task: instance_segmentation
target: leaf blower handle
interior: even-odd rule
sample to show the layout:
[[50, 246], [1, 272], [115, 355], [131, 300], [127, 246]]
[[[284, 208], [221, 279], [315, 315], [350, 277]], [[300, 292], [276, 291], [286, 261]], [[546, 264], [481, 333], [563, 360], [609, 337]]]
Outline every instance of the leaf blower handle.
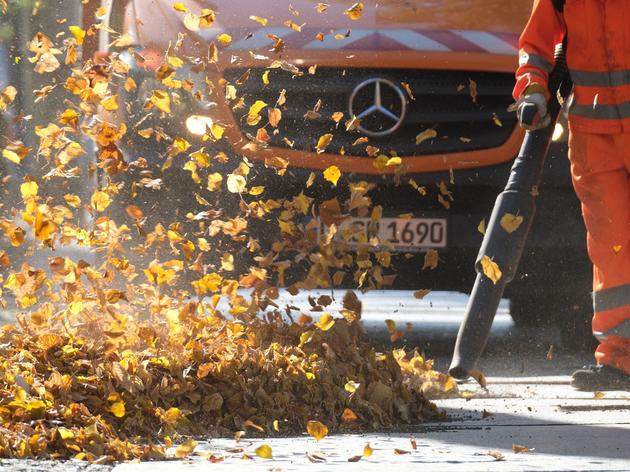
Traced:
[[536, 105], [532, 103], [524, 103], [520, 112], [520, 122], [528, 127], [533, 129], [537, 129], [538, 125], [541, 120], [540, 114]]

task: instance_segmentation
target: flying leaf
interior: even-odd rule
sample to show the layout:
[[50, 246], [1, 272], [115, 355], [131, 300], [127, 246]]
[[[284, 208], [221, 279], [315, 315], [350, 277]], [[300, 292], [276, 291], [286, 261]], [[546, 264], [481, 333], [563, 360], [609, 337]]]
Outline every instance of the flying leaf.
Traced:
[[268, 105], [265, 102], [260, 100], [256, 100], [256, 101], [250, 108], [247, 115], [247, 124], [250, 126], [254, 126], [258, 124], [261, 120], [260, 112]]
[[417, 135], [415, 139], [416, 145], [418, 145], [427, 140], [437, 137], [437, 132], [434, 128], [430, 128], [423, 131]]
[[154, 90], [150, 98], [151, 103], [155, 106], [161, 111], [165, 113], [169, 114], [171, 113], [171, 109], [170, 105], [171, 101], [168, 93], [158, 90]]
[[21, 195], [24, 200], [28, 200], [33, 198], [37, 196], [39, 187], [37, 183], [33, 181], [29, 181], [21, 184], [20, 189]]
[[316, 326], [323, 331], [327, 331], [330, 330], [335, 323], [335, 319], [328, 313], [323, 313], [316, 324], [314, 325]]
[[366, 443], [363, 450], [363, 457], [367, 457], [365, 458], [372, 456], [373, 452], [373, 450], [370, 445], [369, 443]]
[[437, 250], [431, 249], [426, 252], [424, 260], [423, 270], [428, 269], [433, 270], [437, 268], [439, 261], [439, 256]]
[[338, 181], [341, 175], [341, 171], [338, 167], [333, 165], [329, 167], [324, 171], [323, 175], [325, 179], [326, 180], [330, 182], [335, 186], [337, 186]]
[[173, 4], [173, 8], [177, 11], [184, 13], [186, 13], [189, 11], [187, 7], [181, 2], [176, 2]]
[[477, 228], [478, 232], [482, 234], [483, 235], [485, 235], [486, 231], [486, 222], [485, 218], [481, 220]]
[[100, 191], [95, 191], [91, 197], [91, 205], [96, 211], [101, 212], [105, 210], [111, 204], [111, 200], [110, 196], [106, 192]]
[[534, 449], [521, 445], [515, 443], [512, 445], [512, 449], [514, 453], [530, 453], [534, 451]]
[[264, 444], [255, 449], [256, 456], [257, 455], [262, 458], [267, 459], [271, 459], [273, 458], [272, 449], [269, 445], [265, 444]]
[[478, 91], [478, 87], [476, 82], [473, 80], [469, 78], [469, 90], [471, 98], [473, 102], [473, 103], [477, 104]]
[[200, 20], [199, 16], [196, 15], [191, 12], [188, 12], [184, 18], [184, 26], [189, 30], [193, 32], [196, 32], [200, 30]]
[[232, 36], [228, 35], [230, 34], [222, 33], [217, 36], [217, 38], [221, 45], [225, 46], [229, 45], [232, 41]]
[[307, 430], [308, 434], [312, 436], [317, 441], [319, 441], [328, 435], [328, 430], [327, 426], [322, 423], [318, 421], [307, 421]]
[[348, 408], [345, 408], [341, 416], [341, 420], [344, 422], [353, 422], [358, 420], [358, 417], [354, 411]]
[[318, 140], [317, 144], [315, 148], [318, 154], [320, 154], [324, 152], [332, 140], [333, 136], [330, 132], [326, 134], [322, 135]]
[[191, 455], [197, 446], [197, 442], [192, 439], [188, 439], [183, 443], [176, 448], [175, 452], [175, 456], [180, 459], [183, 459]]
[[481, 263], [484, 274], [495, 284], [501, 279], [502, 273], [497, 263], [494, 262], [491, 258], [486, 255], [484, 255], [481, 260]]
[[419, 299], [423, 299], [432, 291], [429, 289], [422, 289], [415, 292], [414, 293], [414, 298]]
[[479, 385], [483, 388], [487, 388], [487, 383], [485, 375], [479, 370], [478, 369], [474, 369], [469, 372], [469, 375], [476, 380]]
[[351, 7], [344, 11], [344, 14], [350, 18], [352, 20], [358, 20], [361, 18], [364, 7], [363, 3], [362, 2], [358, 2], [354, 4]]
[[520, 226], [523, 222], [523, 217], [519, 215], [515, 215], [510, 213], [505, 213], [500, 221], [500, 224], [503, 229], [510, 234], [515, 232]]
[[257, 22], [263, 26], [267, 26], [268, 22], [269, 21], [265, 18], [259, 17], [260, 16], [251, 15], [249, 18], [253, 21]]
[[234, 193], [239, 193], [239, 194], [244, 192], [246, 187], [246, 181], [244, 177], [240, 175], [234, 174], [229, 174], [227, 181], [227, 188], [229, 192]]
[[86, 31], [81, 28], [81, 27], [74, 25], [70, 26], [69, 25], [69, 30], [73, 35], [78, 45], [82, 45], [86, 34]]

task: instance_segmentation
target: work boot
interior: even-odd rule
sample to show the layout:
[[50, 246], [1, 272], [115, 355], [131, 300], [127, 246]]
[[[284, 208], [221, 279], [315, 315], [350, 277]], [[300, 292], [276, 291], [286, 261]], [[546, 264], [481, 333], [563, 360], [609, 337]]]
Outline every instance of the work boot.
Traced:
[[587, 391], [630, 390], [630, 375], [620, 370], [604, 365], [590, 365], [578, 370], [573, 373], [571, 385], [578, 390]]

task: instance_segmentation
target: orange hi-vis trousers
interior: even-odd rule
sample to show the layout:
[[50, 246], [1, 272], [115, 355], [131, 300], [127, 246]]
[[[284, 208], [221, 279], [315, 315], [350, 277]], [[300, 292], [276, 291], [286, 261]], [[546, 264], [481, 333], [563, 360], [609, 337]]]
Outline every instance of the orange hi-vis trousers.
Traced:
[[587, 245], [590, 258], [593, 264], [593, 299], [594, 303], [593, 332], [600, 343], [594, 355], [599, 364], [608, 365], [630, 374], [630, 133], [608, 134], [589, 133], [572, 130], [569, 139], [569, 152], [574, 187], [582, 205], [582, 210], [587, 230]]

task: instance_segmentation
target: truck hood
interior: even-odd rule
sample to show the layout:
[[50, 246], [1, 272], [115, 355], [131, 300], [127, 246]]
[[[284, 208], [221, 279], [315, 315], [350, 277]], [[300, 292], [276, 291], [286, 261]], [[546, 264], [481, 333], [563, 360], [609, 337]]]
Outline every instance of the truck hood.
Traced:
[[[365, 6], [359, 19], [353, 20], [343, 13], [355, 3], [349, 0], [327, 0], [328, 8], [324, 13], [319, 13], [316, 7], [319, 2], [308, 0], [279, 1], [227, 0], [212, 1], [200, 0], [185, 2], [191, 12], [198, 13], [205, 7], [216, 11], [216, 20], [212, 26], [189, 34], [202, 43], [214, 42], [218, 34], [225, 32], [231, 35], [234, 42], [227, 48], [255, 50], [272, 44], [269, 34], [284, 38], [287, 49], [315, 48], [326, 49], [420, 49], [447, 51], [451, 50], [514, 54], [517, 38], [527, 20], [531, 7], [531, 0], [421, 0], [381, 0], [376, 4], [364, 2]], [[172, 0], [155, 0], [150, 2], [136, 1], [134, 6], [140, 42], [160, 46], [173, 40], [179, 31], [186, 31], [183, 20], [185, 13], [174, 10]], [[266, 25], [251, 19], [252, 16], [265, 19]], [[323, 33], [324, 41], [316, 39], [317, 33]], [[295, 31], [295, 25], [300, 25], [301, 31]]]

